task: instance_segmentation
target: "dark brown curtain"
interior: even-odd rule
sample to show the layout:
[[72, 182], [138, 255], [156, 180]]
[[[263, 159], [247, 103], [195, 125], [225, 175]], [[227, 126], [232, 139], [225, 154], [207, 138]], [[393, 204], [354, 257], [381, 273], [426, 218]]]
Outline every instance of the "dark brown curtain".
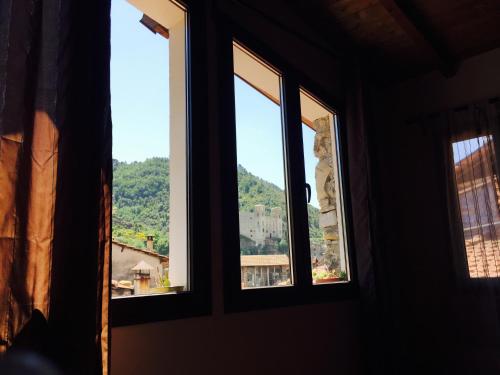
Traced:
[[14, 347], [35, 350], [47, 356], [66, 373], [98, 374], [107, 372], [108, 304], [108, 276], [111, 194], [111, 131], [109, 97], [109, 1], [45, 0], [1, 0], [0, 5], [0, 353]]
[[382, 264], [376, 262], [378, 257], [373, 234], [376, 227], [376, 220], [372, 185], [374, 161], [370, 156], [372, 152], [370, 128], [371, 118], [371, 88], [359, 67], [359, 62], [351, 61], [346, 65], [345, 76], [346, 108], [343, 121], [347, 139], [347, 152], [350, 200], [352, 211], [352, 228], [356, 271], [360, 292], [362, 319], [361, 331], [364, 339], [363, 355], [364, 363], [364, 371], [368, 374], [379, 374], [386, 373], [386, 361], [388, 349], [386, 340], [388, 336], [384, 333], [380, 290], [377, 278], [377, 273], [383, 273]]
[[[436, 114], [433, 119], [422, 119], [420, 125], [430, 126], [425, 132], [437, 140], [436, 144], [442, 161], [440, 168], [448, 212], [448, 234], [450, 247], [447, 253], [445, 247], [443, 253], [447, 256], [451, 279], [450, 286], [450, 294], [445, 301], [449, 310], [450, 352], [454, 352], [458, 360], [449, 359], [448, 369], [453, 366], [464, 373], [497, 374], [500, 370], [500, 273], [500, 196], [498, 176], [499, 169], [500, 123], [500, 99], [493, 98]], [[447, 267], [442, 267], [445, 274]]]
[[498, 101], [490, 100], [419, 117], [411, 122], [383, 111], [378, 124], [381, 129], [376, 143], [381, 157], [378, 168], [382, 171], [378, 184], [379, 238], [380, 255], [377, 265], [377, 275], [382, 281], [379, 285], [383, 298], [384, 326], [390, 369], [385, 373], [404, 374], [439, 373], [462, 374], [500, 374], [500, 279], [495, 275], [498, 256], [496, 252], [497, 178], [498, 132], [500, 128], [498, 113]]

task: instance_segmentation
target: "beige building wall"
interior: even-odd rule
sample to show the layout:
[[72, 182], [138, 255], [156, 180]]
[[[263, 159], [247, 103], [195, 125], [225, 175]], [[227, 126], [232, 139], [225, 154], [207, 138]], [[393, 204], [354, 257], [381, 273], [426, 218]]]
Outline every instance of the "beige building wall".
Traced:
[[[130, 270], [141, 261], [144, 261], [156, 269], [161, 265], [161, 258], [159, 255], [149, 254], [145, 251], [134, 249], [121, 244], [112, 243], [112, 279], [117, 281], [124, 280], [134, 281], [134, 272]], [[152, 277], [149, 287], [155, 287], [151, 283], [154, 282]]]

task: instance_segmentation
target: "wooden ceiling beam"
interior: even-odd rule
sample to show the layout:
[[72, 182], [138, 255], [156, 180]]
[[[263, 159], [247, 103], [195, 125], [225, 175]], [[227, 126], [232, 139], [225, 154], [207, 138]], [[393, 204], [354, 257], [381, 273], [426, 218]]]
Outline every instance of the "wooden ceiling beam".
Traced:
[[448, 49], [433, 33], [426, 24], [424, 19], [420, 16], [415, 8], [410, 4], [408, 0], [401, 1], [391, 0], [379, 0], [380, 3], [391, 16], [394, 20], [408, 36], [412, 39], [415, 44], [423, 50], [445, 77], [450, 77], [456, 74], [458, 67], [458, 61], [455, 60], [448, 51]]

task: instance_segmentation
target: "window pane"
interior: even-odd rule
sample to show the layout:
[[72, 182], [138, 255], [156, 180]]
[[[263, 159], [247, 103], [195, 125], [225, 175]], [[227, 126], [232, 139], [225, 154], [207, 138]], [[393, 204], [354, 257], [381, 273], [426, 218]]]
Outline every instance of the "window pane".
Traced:
[[241, 285], [243, 289], [293, 285], [291, 269], [288, 223], [288, 216], [282, 126], [280, 75], [242, 47], [235, 44], [233, 50], [234, 58], [237, 148], [239, 205], [240, 247], [241, 261]]
[[188, 289], [187, 239], [186, 140], [186, 77], [185, 73], [186, 19], [185, 11], [170, 1], [158, 3], [133, 0], [128, 1], [114, 0], [112, 4], [112, 23], [111, 44], [112, 48], [111, 73], [113, 136], [113, 196], [112, 297], [178, 292]]
[[493, 137], [489, 135], [468, 139], [453, 143], [454, 169], [465, 243], [469, 274], [471, 278], [477, 278], [500, 277], [500, 250], [498, 239], [500, 232], [500, 194], [497, 170], [497, 162], [494, 147]]
[[308, 205], [308, 217], [313, 279], [313, 284], [319, 284], [349, 281], [349, 272], [347, 258], [343, 212], [342, 193], [340, 182], [336, 133], [335, 114], [327, 109], [302, 89], [300, 95], [302, 122], [302, 127], [306, 180], [310, 187], [311, 195]]

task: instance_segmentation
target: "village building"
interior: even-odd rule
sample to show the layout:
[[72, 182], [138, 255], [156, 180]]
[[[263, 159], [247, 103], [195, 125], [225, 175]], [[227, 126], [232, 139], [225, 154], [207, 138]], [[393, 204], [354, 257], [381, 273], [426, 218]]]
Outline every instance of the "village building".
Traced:
[[287, 279], [289, 276], [290, 261], [288, 255], [241, 255], [241, 284], [242, 288], [264, 287], [273, 286], [278, 286], [282, 283], [286, 283]]
[[137, 294], [140, 288], [142, 294], [148, 288], [154, 288], [159, 286], [159, 279], [164, 277], [167, 273], [169, 264], [169, 257], [161, 254], [154, 250], [152, 237], [148, 236], [146, 250], [113, 240], [112, 243], [112, 267], [113, 271], [112, 290], [112, 297], [116, 296]]
[[275, 207], [271, 209], [270, 215], [266, 214], [266, 210], [265, 206], [261, 204], [257, 204], [252, 212], [239, 212], [240, 236], [244, 236], [248, 240], [255, 245], [265, 245], [269, 240], [278, 241], [283, 237], [283, 228], [282, 211], [280, 207]]
[[[490, 137], [480, 137], [472, 143], [477, 145], [481, 142], [481, 146], [467, 156], [463, 157], [455, 163], [455, 176], [466, 251], [469, 274], [472, 278], [483, 277], [500, 277], [500, 250], [497, 240], [500, 230], [500, 192], [498, 178], [496, 172], [494, 144]], [[454, 150], [460, 155], [459, 145]]]

